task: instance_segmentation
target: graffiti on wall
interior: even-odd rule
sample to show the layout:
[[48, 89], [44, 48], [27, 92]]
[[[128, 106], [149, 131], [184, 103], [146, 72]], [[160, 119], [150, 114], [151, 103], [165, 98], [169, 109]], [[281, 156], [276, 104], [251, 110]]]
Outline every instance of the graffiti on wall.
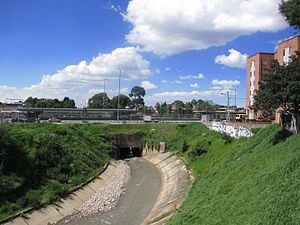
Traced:
[[246, 128], [241, 126], [237, 127], [236, 127], [219, 122], [212, 122], [211, 127], [211, 129], [218, 132], [225, 133], [230, 136], [233, 137], [237, 137], [235, 138], [242, 137], [246, 137], [248, 138], [252, 136], [253, 135], [251, 131], [250, 130]]

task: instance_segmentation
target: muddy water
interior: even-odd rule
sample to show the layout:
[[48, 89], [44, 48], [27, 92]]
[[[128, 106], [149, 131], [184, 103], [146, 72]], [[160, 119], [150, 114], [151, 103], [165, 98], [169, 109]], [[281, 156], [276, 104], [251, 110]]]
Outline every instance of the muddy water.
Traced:
[[131, 168], [131, 178], [128, 184], [126, 192], [120, 199], [116, 207], [111, 211], [107, 213], [100, 215], [97, 214], [82, 218], [66, 223], [59, 223], [57, 224], [80, 225], [138, 225], [142, 223], [145, 218], [152, 208], [158, 196], [160, 189], [160, 185], [161, 179], [159, 170], [152, 164], [146, 160], [142, 158], [133, 158], [128, 161]]

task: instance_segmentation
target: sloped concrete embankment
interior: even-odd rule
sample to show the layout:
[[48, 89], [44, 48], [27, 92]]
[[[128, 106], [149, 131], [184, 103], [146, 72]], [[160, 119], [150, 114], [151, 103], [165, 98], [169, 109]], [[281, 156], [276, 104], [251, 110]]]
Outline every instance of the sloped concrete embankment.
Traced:
[[153, 152], [144, 157], [156, 166], [160, 170], [162, 178], [160, 193], [156, 203], [147, 217], [144, 221], [143, 225], [147, 224], [151, 224], [155, 225], [164, 224], [175, 212], [181, 205], [185, 198], [190, 186], [190, 176], [185, 164], [182, 159], [169, 153], [155, 153]]
[[9, 222], [5, 223], [5, 225], [44, 225], [51, 224], [55, 223], [63, 218], [72, 214], [86, 202], [101, 188], [106, 185], [106, 184], [115, 173], [119, 162], [112, 161], [101, 174], [94, 180], [71, 194], [68, 197], [60, 199], [60, 200], [52, 204], [42, 208], [38, 210], [33, 211], [22, 216], [20, 216]]

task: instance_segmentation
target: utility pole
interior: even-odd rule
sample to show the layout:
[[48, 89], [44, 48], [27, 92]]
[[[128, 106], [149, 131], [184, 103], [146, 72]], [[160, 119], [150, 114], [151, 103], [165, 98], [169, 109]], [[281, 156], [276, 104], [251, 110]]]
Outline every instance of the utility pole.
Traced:
[[119, 82], [118, 97], [117, 112], [117, 121], [119, 121], [120, 117], [120, 111], [119, 113], [120, 107], [120, 87], [121, 73], [121, 69], [119, 68], [118, 67], [119, 71]]
[[237, 109], [237, 105], [236, 100], [237, 100], [236, 95], [237, 91], [236, 93], [236, 87], [235, 89], [235, 109]]
[[[230, 119], [230, 112], [229, 99], [230, 99], [229, 96], [229, 91], [226, 91], [227, 103], [227, 112], [226, 119], [229, 123]], [[225, 93], [220, 93], [223, 95], [225, 95]]]
[[227, 120], [229, 123], [230, 119], [230, 111], [229, 98], [229, 91], [227, 91]]
[[103, 110], [105, 107], [105, 99], [106, 95], [105, 97], [106, 93], [106, 88], [105, 90], [106, 86], [105, 88], [106, 77], [104, 80], [104, 87], [103, 91], [104, 89], [103, 98]]

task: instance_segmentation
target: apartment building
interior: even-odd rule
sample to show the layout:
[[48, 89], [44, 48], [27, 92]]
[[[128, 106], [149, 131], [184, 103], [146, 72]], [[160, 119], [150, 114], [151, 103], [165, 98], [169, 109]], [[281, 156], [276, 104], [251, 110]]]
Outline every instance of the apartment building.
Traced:
[[295, 54], [297, 51], [300, 52], [300, 36], [297, 36], [290, 38], [281, 42], [277, 46], [277, 51], [274, 53], [258, 53], [247, 58], [247, 72], [246, 105], [246, 113], [249, 119], [258, 119], [261, 115], [253, 110], [254, 98], [255, 94], [259, 89], [259, 83], [264, 77], [267, 73], [271, 66], [273, 60], [277, 60], [281, 66], [282, 65], [287, 64], [291, 60], [291, 56]]

